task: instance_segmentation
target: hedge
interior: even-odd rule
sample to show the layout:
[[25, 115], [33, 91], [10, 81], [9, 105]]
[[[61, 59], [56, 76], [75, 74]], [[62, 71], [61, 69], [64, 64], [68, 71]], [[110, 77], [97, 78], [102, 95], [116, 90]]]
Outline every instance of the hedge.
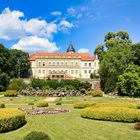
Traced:
[[91, 101], [78, 101], [80, 102], [76, 102], [74, 105], [74, 108], [81, 109], [88, 107], [95, 106], [97, 104], [95, 102]]
[[25, 118], [25, 114], [21, 111], [17, 109], [13, 108], [4, 108], [0, 109], [0, 132], [7, 132], [18, 128], [25, 124], [26, 122]]
[[100, 103], [96, 104], [95, 108], [96, 107], [123, 107], [127, 108], [140, 109], [140, 105], [135, 103], [127, 102], [107, 102], [105, 103]]
[[103, 97], [103, 91], [99, 89], [95, 90], [95, 91], [91, 93], [92, 97]]
[[140, 110], [136, 109], [125, 108], [121, 107], [97, 107], [99, 108], [87, 107], [89, 108], [85, 108], [81, 113], [81, 117], [85, 118], [98, 120], [109, 121], [125, 122], [136, 122], [140, 121]]
[[4, 96], [7, 97], [16, 97], [18, 94], [16, 90], [7, 90], [4, 92]]
[[51, 138], [45, 133], [43, 132], [33, 131], [31, 132], [25, 136], [24, 140], [51, 140]]
[[48, 102], [43, 100], [41, 100], [37, 102], [36, 105], [38, 107], [48, 107]]

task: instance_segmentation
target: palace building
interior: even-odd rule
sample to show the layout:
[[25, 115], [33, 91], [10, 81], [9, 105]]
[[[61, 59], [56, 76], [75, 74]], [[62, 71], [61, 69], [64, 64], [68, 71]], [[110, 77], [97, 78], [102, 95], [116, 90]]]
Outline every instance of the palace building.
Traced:
[[55, 52], [37, 53], [30, 55], [29, 59], [31, 63], [31, 72], [33, 77], [38, 78], [45, 79], [49, 78], [54, 79], [62, 78], [67, 79], [82, 78], [86, 78], [86, 79], [90, 78], [91, 73], [99, 74], [98, 73], [99, 65], [99, 61], [97, 57], [93, 56], [92, 56], [88, 53], [77, 53], [74, 48], [71, 42], [66, 52], [64, 53], [59, 52]]

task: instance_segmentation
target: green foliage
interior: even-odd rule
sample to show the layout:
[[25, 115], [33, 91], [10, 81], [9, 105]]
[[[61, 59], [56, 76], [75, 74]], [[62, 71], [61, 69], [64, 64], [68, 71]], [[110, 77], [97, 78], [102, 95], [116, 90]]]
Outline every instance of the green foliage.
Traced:
[[28, 105], [34, 105], [34, 102], [29, 102]]
[[29, 54], [22, 51], [20, 50], [12, 49], [10, 50], [9, 51], [9, 52], [11, 56], [11, 58], [13, 62], [13, 69], [14, 77], [20, 77], [22, 78], [29, 77], [30, 62], [28, 59], [29, 55]]
[[9, 84], [8, 89], [13, 90], [17, 90], [17, 91], [26, 89], [28, 86], [22, 79], [18, 78], [19, 79], [13, 78], [15, 79], [11, 79]]
[[135, 51], [131, 48], [136, 48], [131, 46], [134, 46], [129, 38], [129, 34], [126, 32], [121, 30], [116, 33], [112, 32], [109, 32], [105, 35], [104, 44], [99, 44], [95, 50], [95, 54], [97, 54], [99, 58], [100, 62], [100, 66], [99, 73], [101, 81], [101, 87], [104, 92], [105, 90], [105, 93], [114, 92], [116, 89], [116, 83], [119, 75], [123, 74], [125, 70], [128, 66], [129, 64], [133, 64], [136, 59], [135, 58]]
[[133, 44], [132, 47], [132, 52], [134, 56], [135, 60], [134, 58], [134, 64], [140, 66], [140, 43], [136, 43], [138, 44]]
[[36, 88], [38, 87], [40, 89], [51, 89], [49, 88], [54, 89], [56, 89], [63, 88], [67, 90], [73, 90], [77, 89], [75, 90], [85, 89], [89, 89], [91, 88], [91, 84], [87, 82], [82, 82], [76, 79], [72, 80], [65, 80], [63, 79], [59, 81], [60, 80], [49, 80], [37, 79], [33, 78], [31, 81], [31, 87]]
[[136, 109], [140, 109], [140, 105], [135, 103], [127, 102], [106, 102], [104, 103], [100, 103], [96, 104], [95, 108], [96, 107], [118, 107], [129, 108]]
[[138, 97], [140, 96], [140, 67], [136, 65], [129, 65], [129, 66], [122, 75], [121, 74], [118, 78], [117, 86], [118, 94], [121, 95], [125, 96]]
[[33, 131], [31, 132], [26, 136], [25, 136], [24, 140], [51, 140], [51, 139], [46, 133], [37, 131]]
[[7, 97], [16, 97], [18, 94], [16, 90], [7, 90], [4, 92], [4, 96]]
[[88, 107], [90, 108], [86, 108], [82, 111], [81, 116], [81, 117], [85, 118], [98, 120], [109, 121], [127, 122], [131, 123], [132, 122], [136, 122], [140, 121], [140, 111], [138, 109], [134, 109], [119, 107], [102, 107], [96, 108]]
[[128, 66], [129, 64], [133, 63], [133, 56], [131, 51], [131, 47], [127, 46], [121, 46], [113, 47], [104, 54], [104, 58], [101, 62], [99, 72], [101, 80], [101, 86], [103, 90], [106, 93], [113, 92], [116, 88], [116, 83], [119, 75], [123, 74], [125, 70]]
[[48, 107], [48, 102], [43, 100], [41, 100], [37, 102], [36, 105], [38, 107]]
[[5, 104], [1, 102], [0, 103], [0, 108], [5, 108]]
[[62, 105], [62, 102], [58, 101], [57, 103], [56, 101], [56, 105]]
[[13, 108], [2, 108], [4, 109], [0, 109], [0, 132], [5, 132], [10, 131], [16, 129], [20, 127], [26, 123], [25, 116], [25, 114], [21, 111], [17, 109]]
[[103, 91], [99, 89], [95, 90], [95, 91], [91, 93], [92, 97], [103, 97]]
[[10, 78], [7, 73], [1, 72], [0, 70], [0, 91], [2, 91], [6, 90], [7, 87], [9, 83], [10, 79]]
[[80, 102], [76, 102], [74, 105], [74, 108], [78, 109], [82, 109], [88, 107], [95, 106], [97, 104], [95, 102], [91, 101], [78, 101]]

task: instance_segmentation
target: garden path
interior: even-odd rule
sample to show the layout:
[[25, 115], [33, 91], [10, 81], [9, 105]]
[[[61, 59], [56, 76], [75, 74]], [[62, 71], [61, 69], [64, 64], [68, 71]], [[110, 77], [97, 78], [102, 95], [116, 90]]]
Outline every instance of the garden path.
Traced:
[[43, 100], [50, 102], [54, 102], [55, 101], [57, 97], [48, 97], [50, 98], [46, 98]]

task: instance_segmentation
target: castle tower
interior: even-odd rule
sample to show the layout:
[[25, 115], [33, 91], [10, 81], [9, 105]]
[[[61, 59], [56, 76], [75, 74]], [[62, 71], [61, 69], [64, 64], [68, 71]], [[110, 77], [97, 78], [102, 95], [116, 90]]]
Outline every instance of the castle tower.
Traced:
[[69, 47], [68, 45], [67, 52], [70, 53], [75, 53], [75, 50], [72, 43], [70, 41]]

